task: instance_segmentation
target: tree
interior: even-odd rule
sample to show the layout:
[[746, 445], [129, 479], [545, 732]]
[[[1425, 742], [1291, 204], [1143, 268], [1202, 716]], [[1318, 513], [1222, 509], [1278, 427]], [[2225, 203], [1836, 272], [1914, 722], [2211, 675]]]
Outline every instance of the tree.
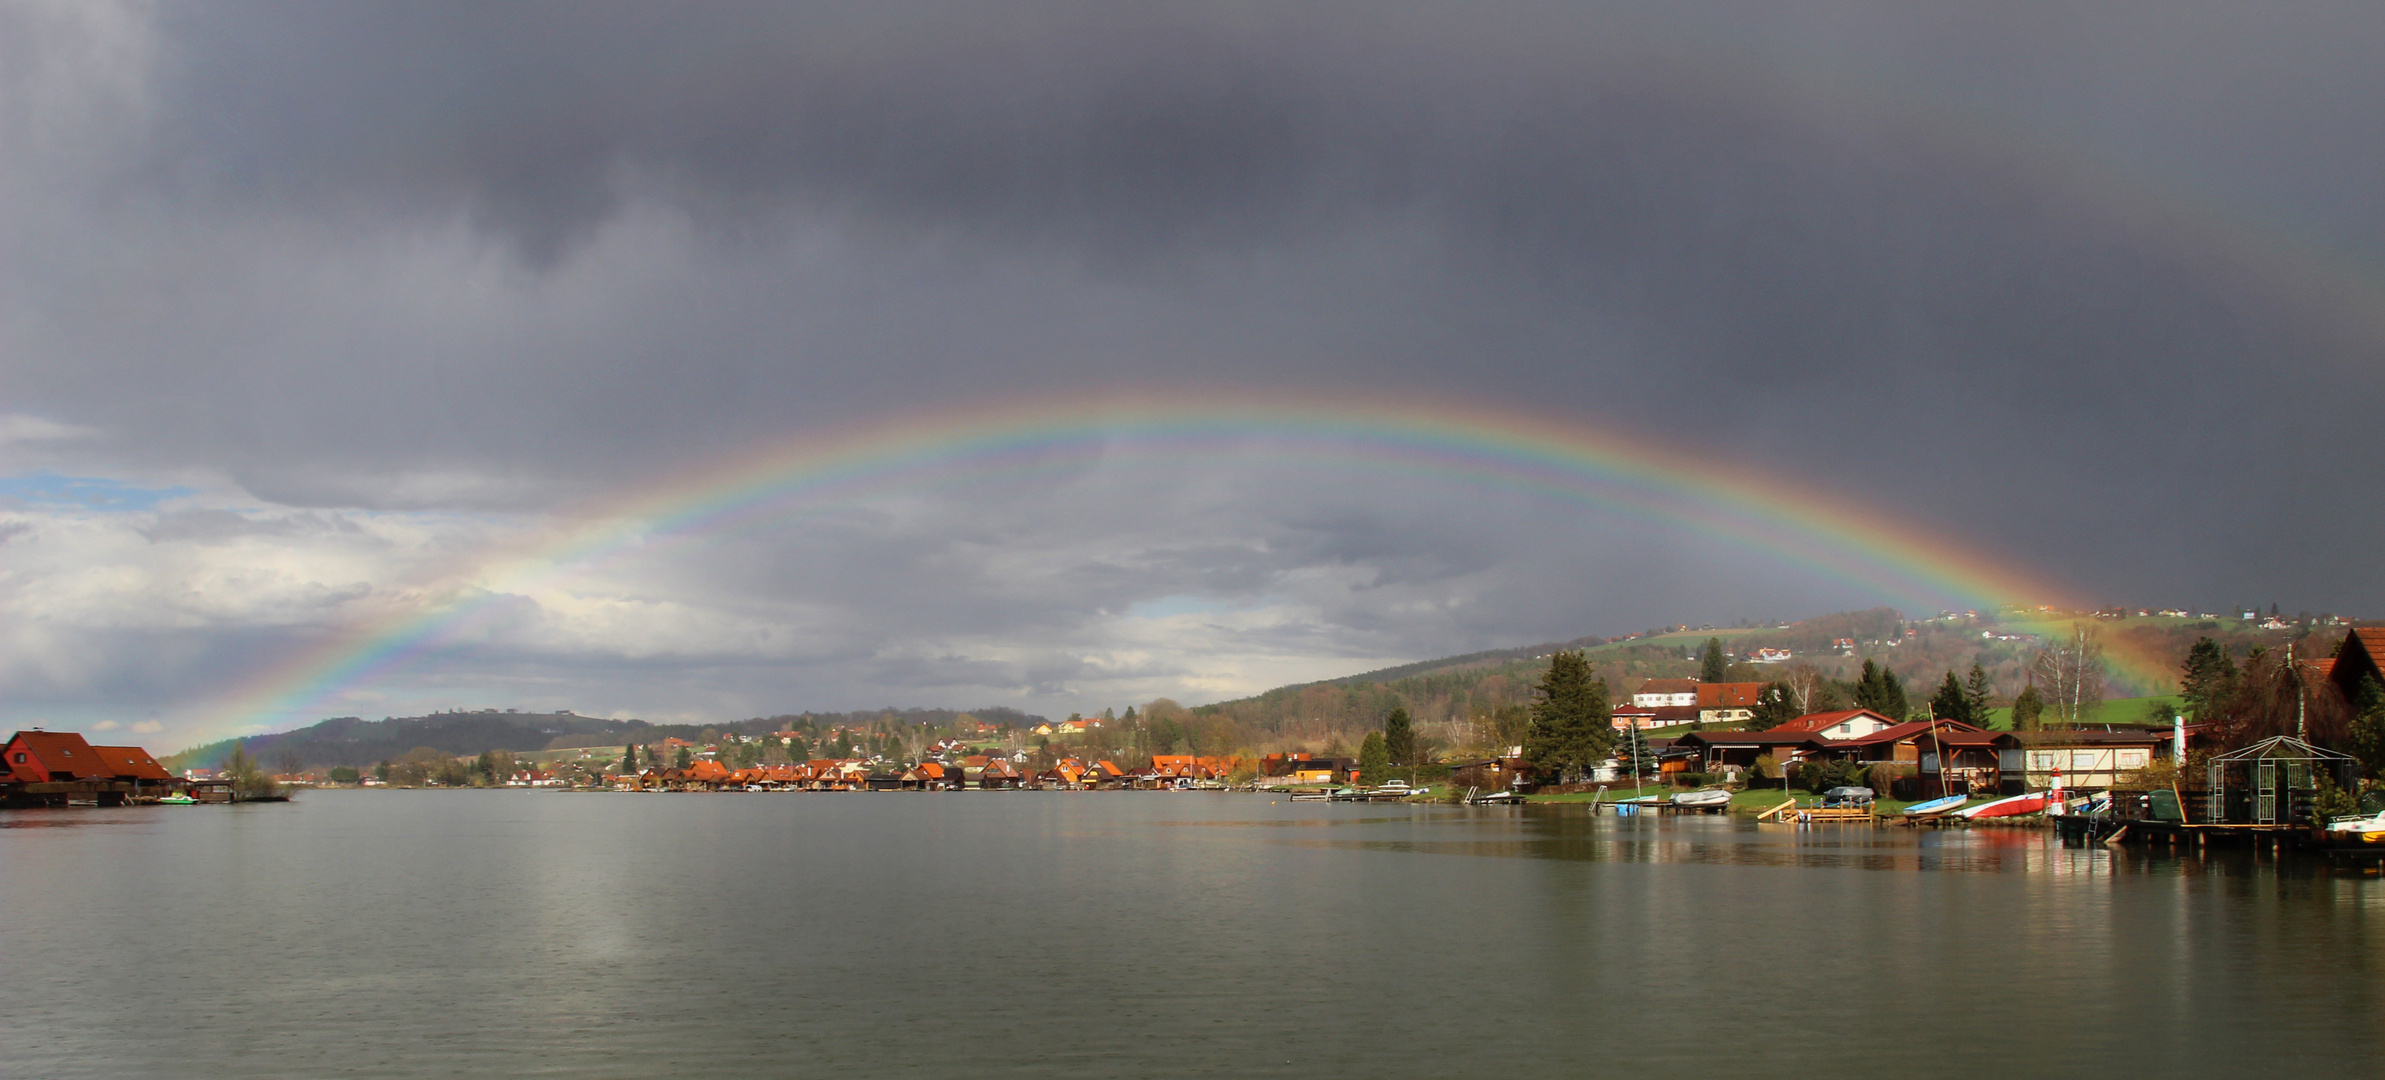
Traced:
[[1612, 753], [1623, 768], [1634, 775], [1635, 783], [1639, 776], [1658, 771], [1658, 762], [1648, 745], [1645, 732], [1634, 723], [1625, 731], [1621, 732]]
[[1358, 759], [1359, 778], [1365, 782], [1379, 785], [1386, 779], [1388, 756], [1384, 734], [1379, 731], [1369, 731], [1362, 742]]
[[1746, 730], [1757, 731], [1780, 727], [1804, 715], [1796, 702], [1788, 685], [1781, 682], [1773, 682], [1767, 684], [1759, 694]]
[[1972, 724], [1978, 723], [1970, 714], [1969, 701], [1960, 682], [1952, 671], [1948, 670], [1936, 692], [1930, 700], [1931, 714], [1934, 718]]
[[2365, 774], [2371, 777], [2385, 776], [2385, 687], [2372, 675], [2364, 676], [2350, 703], [2353, 710], [2347, 749], [2360, 761]]
[[1607, 757], [1614, 738], [1606, 685], [1593, 676], [1589, 663], [1580, 651], [1562, 650], [1552, 655], [1550, 666], [1535, 691], [1525, 743], [1525, 755], [1542, 777], [1561, 777], [1582, 774]]
[[2103, 690], [2102, 648], [2085, 624], [2074, 624], [2073, 636], [2039, 651], [2031, 664], [2032, 683], [2043, 686], [2044, 701], [2058, 727], [2073, 727], [2100, 708]]
[[635, 775], [637, 771], [637, 751], [634, 742], [625, 745], [625, 754], [621, 764], [620, 773], [624, 775]]
[[1904, 689], [1892, 669], [1868, 658], [1864, 661], [1860, 677], [1855, 688], [1855, 707], [1868, 709], [1900, 722], [1905, 720], [1910, 710]]
[[236, 742], [221, 768], [221, 776], [232, 782], [234, 801], [279, 795], [281, 788], [246, 751], [242, 745]]
[[1990, 679], [1982, 664], [1975, 659], [1964, 682], [1963, 694], [1968, 712], [1967, 722], [1984, 727], [1988, 719], [1992, 694]]
[[683, 746], [678, 749], [675, 759], [675, 767], [684, 770], [691, 766], [693, 760], [691, 751], [689, 747]]
[[330, 770], [328, 774], [329, 781], [336, 784], [356, 784], [360, 778], [360, 774], [358, 770], [352, 767], [340, 766]]
[[1393, 708], [1385, 719], [1384, 736], [1388, 761], [1391, 765], [1411, 769], [1419, 763], [1416, 759], [1416, 739], [1411, 717], [1403, 706]]
[[2227, 649], [2205, 635], [2199, 638], [2191, 648], [2183, 665], [2180, 681], [2180, 695], [2188, 715], [2198, 723], [2214, 717], [2215, 706], [2226, 699], [2233, 690], [2238, 673]]
[[1725, 681], [1727, 661], [1719, 637], [1710, 637], [1703, 647], [1699, 681], [1712, 683]]
[[2033, 681], [2014, 699], [2011, 715], [2013, 731], [2034, 731], [2040, 728], [2044, 701]]

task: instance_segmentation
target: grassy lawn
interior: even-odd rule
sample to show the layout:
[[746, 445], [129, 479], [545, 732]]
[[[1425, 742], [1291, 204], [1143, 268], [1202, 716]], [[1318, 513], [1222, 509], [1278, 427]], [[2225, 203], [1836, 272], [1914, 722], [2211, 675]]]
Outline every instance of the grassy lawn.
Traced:
[[[2149, 720], [2149, 704], [2161, 701], [2174, 706], [2177, 700], [2174, 694], [2151, 697], [2105, 699], [2099, 710], [2090, 715], [2090, 723], [2143, 723]], [[2009, 730], [2011, 726], [2010, 707], [1991, 709], [1986, 727], [1997, 730]]]

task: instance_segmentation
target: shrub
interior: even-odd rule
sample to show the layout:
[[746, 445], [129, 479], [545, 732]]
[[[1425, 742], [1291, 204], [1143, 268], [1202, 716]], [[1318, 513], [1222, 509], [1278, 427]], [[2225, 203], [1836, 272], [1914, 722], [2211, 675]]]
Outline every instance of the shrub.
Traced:
[[1867, 765], [1859, 762], [1834, 760], [1804, 762], [1798, 769], [1796, 779], [1800, 786], [1817, 793], [1839, 786], [1866, 786]]

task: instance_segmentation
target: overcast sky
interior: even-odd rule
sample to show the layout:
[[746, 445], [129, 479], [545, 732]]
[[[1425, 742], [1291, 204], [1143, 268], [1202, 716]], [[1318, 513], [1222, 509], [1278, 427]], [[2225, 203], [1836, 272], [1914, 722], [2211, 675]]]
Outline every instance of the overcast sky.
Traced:
[[[1, 722], [134, 728], [163, 750], [203, 731], [233, 691], [315, 642], [485, 584], [471, 569], [607, 492], [797, 433], [927, 409], [1095, 389], [1430, 396], [1636, 436], [1860, 502], [2096, 602], [2381, 612], [2373, 447], [2385, 380], [2385, 15], [2375, 3], [1274, 5], [113, 4], [64, 0], [0, 4], [0, 702]], [[901, 493], [798, 512], [728, 537], [613, 563], [495, 604], [467, 641], [257, 724], [489, 705], [698, 720], [873, 706], [1007, 704], [1052, 715], [1168, 695], [1193, 703], [1422, 657], [1669, 623], [1788, 617], [1897, 601], [1775, 559], [1582, 506], [1250, 455]]]

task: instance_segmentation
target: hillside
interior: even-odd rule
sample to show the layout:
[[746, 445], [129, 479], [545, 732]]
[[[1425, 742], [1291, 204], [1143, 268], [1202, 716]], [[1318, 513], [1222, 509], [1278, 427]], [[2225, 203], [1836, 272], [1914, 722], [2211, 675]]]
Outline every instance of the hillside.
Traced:
[[[292, 763], [302, 768], [365, 767], [426, 747], [451, 756], [474, 756], [489, 751], [525, 752], [574, 747], [617, 747], [629, 741], [649, 743], [670, 737], [708, 741], [719, 733], [762, 734], [791, 727], [811, 731], [834, 727], [882, 727], [890, 723], [947, 725], [963, 712], [949, 709], [883, 710], [848, 713], [809, 713], [758, 718], [723, 724], [654, 724], [644, 720], [587, 717], [569, 713], [523, 713], [486, 710], [367, 721], [353, 717], [328, 719], [304, 728], [193, 747], [159, 759], [166, 768], [213, 767], [238, 743], [253, 757], [282, 772]], [[1000, 706], [969, 711], [983, 721], [1026, 727], [1046, 719]]]
[[[1681, 629], [1618, 639], [1591, 637], [1427, 660], [1330, 680], [1280, 687], [1255, 696], [1198, 707], [1192, 713], [1230, 723], [1255, 744], [1351, 745], [1395, 706], [1403, 706], [1443, 745], [1478, 747], [1508, 744], [1520, 738], [1526, 705], [1552, 651], [1581, 648], [1619, 701], [1646, 679], [1692, 677], [1698, 669], [1697, 651], [1708, 638], [1720, 638], [1735, 659], [1730, 676], [1733, 680], [1766, 681], [1804, 664], [1831, 679], [1851, 681], [1868, 658], [1897, 672], [1913, 701], [1925, 700], [1946, 672], [1964, 673], [1975, 661], [1985, 669], [1999, 698], [2009, 699], [2027, 684], [2027, 666], [2041, 645], [2079, 623], [2088, 625], [2108, 650], [2107, 696], [2124, 700], [2174, 693], [2170, 678], [2197, 637], [2212, 636], [2236, 655], [2297, 640], [2304, 655], [2326, 655], [2344, 630], [2307, 621], [2291, 630], [2264, 630], [2248, 621], [2083, 613], [1963, 614], [1908, 621], [1891, 608], [1837, 613], [1774, 627]], [[1758, 648], [1785, 649], [1794, 655], [1790, 664], [1760, 666], [1743, 662]], [[2120, 711], [2133, 721], [2141, 705]]]

